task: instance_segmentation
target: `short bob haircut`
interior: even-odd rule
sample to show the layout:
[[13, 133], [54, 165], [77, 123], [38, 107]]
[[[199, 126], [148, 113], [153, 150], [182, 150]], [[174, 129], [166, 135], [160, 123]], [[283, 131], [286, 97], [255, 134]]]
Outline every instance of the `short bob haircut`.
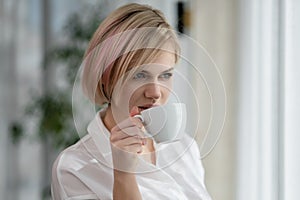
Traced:
[[175, 33], [167, 22], [162, 12], [147, 5], [143, 5], [133, 3], [121, 7], [111, 13], [99, 26], [91, 39], [84, 56], [82, 76], [82, 86], [84, 94], [95, 104], [102, 105], [105, 103], [110, 103], [113, 91], [116, 84], [128, 71], [143, 64], [150, 63], [158, 56], [165, 51], [173, 53], [175, 57], [175, 62], [179, 60], [180, 50], [179, 43]]

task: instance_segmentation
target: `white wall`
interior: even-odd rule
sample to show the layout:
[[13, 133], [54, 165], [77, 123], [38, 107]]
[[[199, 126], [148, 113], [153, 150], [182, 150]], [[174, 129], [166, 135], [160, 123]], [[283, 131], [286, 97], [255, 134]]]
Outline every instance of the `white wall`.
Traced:
[[[236, 162], [235, 158], [236, 154], [236, 105], [237, 75], [236, 56], [235, 58], [237, 42], [236, 38], [237, 36], [237, 1], [233, 0], [228, 1], [216, 0], [211, 0], [209, 1], [203, 0], [191, 1], [192, 15], [192, 27], [191, 31], [192, 37], [196, 39], [199, 43], [205, 47], [217, 65], [223, 78], [225, 86], [227, 98], [227, 111], [225, 125], [221, 136], [218, 143], [209, 155], [203, 159], [206, 175], [206, 181], [208, 190], [214, 200], [231, 200], [235, 198], [235, 192], [236, 186], [235, 182], [236, 168]], [[209, 112], [209, 106], [207, 110], [203, 110], [204, 114]], [[207, 101], [205, 98], [201, 101]]]

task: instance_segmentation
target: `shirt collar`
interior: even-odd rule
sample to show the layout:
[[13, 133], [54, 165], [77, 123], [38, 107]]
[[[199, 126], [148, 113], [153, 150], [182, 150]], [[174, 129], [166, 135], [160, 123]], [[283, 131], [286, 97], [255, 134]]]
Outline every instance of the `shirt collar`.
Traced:
[[101, 117], [105, 114], [106, 110], [106, 108], [104, 108], [99, 111], [99, 113], [98, 111], [95, 117], [90, 123], [87, 128], [87, 130], [94, 142], [97, 149], [96, 154], [98, 155], [100, 154], [105, 160], [108, 164], [112, 164], [111, 152], [110, 139], [110, 133], [103, 123]]

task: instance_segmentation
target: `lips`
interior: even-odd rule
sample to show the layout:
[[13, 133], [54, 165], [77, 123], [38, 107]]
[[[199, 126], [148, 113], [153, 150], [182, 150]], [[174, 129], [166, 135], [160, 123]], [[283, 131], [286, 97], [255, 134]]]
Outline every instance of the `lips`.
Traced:
[[142, 111], [153, 107], [157, 106], [159, 105], [151, 104], [145, 104], [147, 105], [138, 106], [139, 111], [142, 112]]

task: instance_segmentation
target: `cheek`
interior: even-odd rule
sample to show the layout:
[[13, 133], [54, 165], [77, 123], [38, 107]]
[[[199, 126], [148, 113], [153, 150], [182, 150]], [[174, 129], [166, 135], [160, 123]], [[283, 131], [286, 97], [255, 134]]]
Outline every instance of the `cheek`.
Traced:
[[164, 87], [161, 91], [162, 91], [162, 99], [161, 100], [165, 103], [168, 99], [171, 93], [171, 89], [169, 86], [168, 88]]
[[138, 86], [134, 84], [126, 84], [119, 90], [118, 101], [116, 101], [116, 103], [119, 107], [120, 105], [120, 109], [128, 109], [129, 113], [133, 106], [138, 105], [139, 102], [143, 96], [143, 88]]
[[168, 97], [170, 97], [168, 96], [172, 93], [173, 87], [173, 80], [168, 81], [167, 83], [163, 84], [162, 90], [165, 96]]
[[132, 93], [131, 90], [131, 88], [126, 85], [118, 87], [116, 87], [114, 88], [113, 95], [112, 99], [116, 107], [119, 107], [119, 109], [123, 108], [127, 108], [125, 107], [130, 104], [129, 103]]
[[160, 102], [161, 104], [165, 104], [168, 100], [172, 92], [173, 85], [172, 82], [166, 82], [162, 84], [161, 83], [160, 89], [161, 95]]
[[131, 107], [137, 104], [139, 100], [141, 100], [143, 96], [143, 90], [144, 89], [140, 88], [132, 92], [129, 98], [130, 98], [129, 103], [129, 104]]

